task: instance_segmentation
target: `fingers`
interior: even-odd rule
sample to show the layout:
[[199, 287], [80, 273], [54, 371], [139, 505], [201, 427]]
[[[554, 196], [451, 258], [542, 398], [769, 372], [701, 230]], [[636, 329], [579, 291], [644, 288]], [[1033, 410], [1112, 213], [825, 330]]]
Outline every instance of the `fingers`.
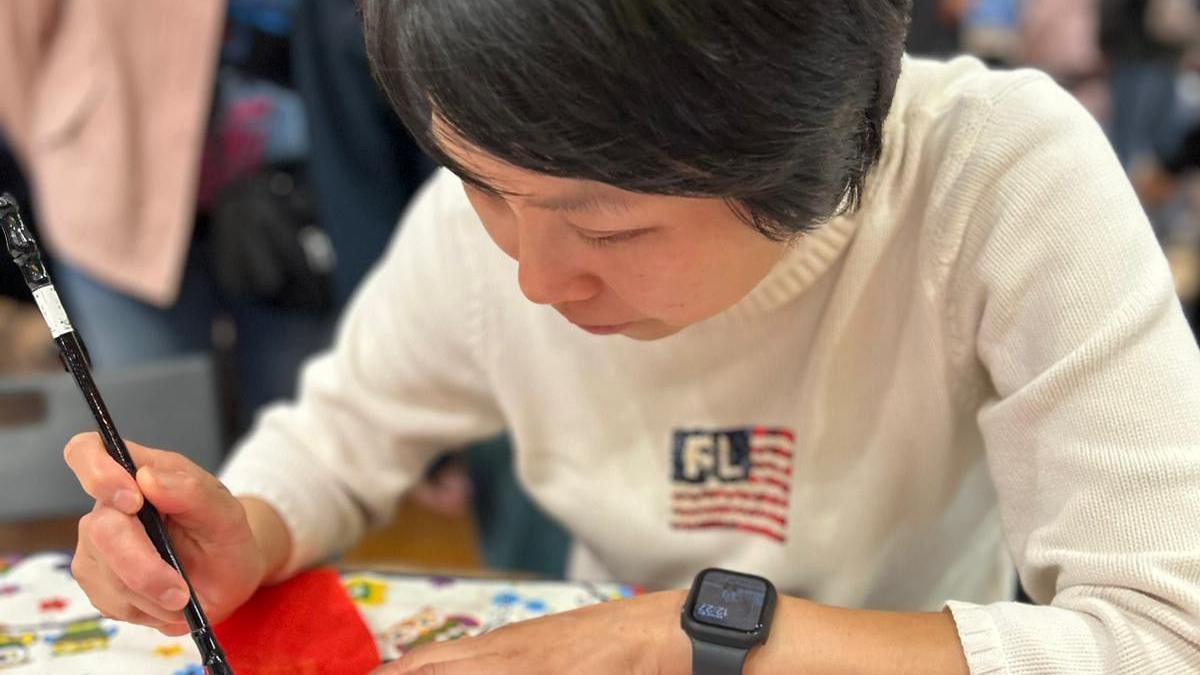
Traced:
[[422, 648], [400, 660], [377, 669], [372, 675], [504, 675], [517, 672], [505, 666], [506, 661], [498, 656], [493, 655], [444, 661], [417, 660], [409, 657], [415, 657], [425, 650]]
[[150, 624], [155, 626], [182, 623], [183, 617], [182, 612], [168, 610], [149, 598], [134, 591], [109, 567], [98, 565], [99, 569], [98, 573], [105, 581], [103, 588], [112, 589], [118, 602], [113, 604], [125, 603], [130, 607], [125, 610], [130, 611], [138, 618], [146, 618]]
[[153, 463], [139, 468], [136, 480], [137, 485], [143, 494], [165, 515], [169, 515], [173, 523], [192, 532], [197, 540], [222, 540], [227, 532], [234, 530], [241, 531], [244, 518], [244, 509], [234, 496], [211, 474], [183, 458], [185, 462], [169, 464]]
[[[189, 629], [180, 612], [166, 612], [156, 608], [152, 611], [148, 611], [137, 601], [131, 601], [132, 594], [121, 581], [110, 574], [81, 546], [72, 562], [72, 571], [93, 606], [105, 616], [113, 619], [152, 627], [167, 635], [173, 636], [187, 634]], [[104, 583], [96, 583], [96, 579], [105, 579]]]
[[497, 656], [489, 644], [487, 635], [426, 644], [407, 654], [389, 666], [395, 670], [384, 670], [390, 675], [456, 675], [470, 673], [486, 673], [499, 675], [502, 671], [497, 668], [489, 669], [480, 665], [493, 662]]
[[[64, 460], [76, 475], [85, 491], [96, 500], [114, 507], [125, 513], [134, 513], [141, 507], [142, 496], [133, 477], [109, 455], [99, 434], [93, 431], [76, 435], [64, 447]], [[153, 466], [164, 470], [181, 471], [203, 471], [184, 456], [176, 453], [148, 448], [126, 440], [126, 446], [136, 467]]]
[[139, 473], [136, 480], [109, 456], [99, 435], [93, 432], [77, 435], [64, 448], [64, 457], [86, 492], [100, 503], [127, 514], [135, 514], [141, 507], [145, 497], [163, 513], [172, 515], [175, 523], [187, 529], [202, 529], [207, 535], [220, 536], [220, 530], [239, 523], [240, 505], [216, 478], [181, 454], [148, 448], [132, 442], [125, 442]]
[[136, 513], [142, 506], [142, 497], [132, 476], [107, 454], [99, 435], [94, 432], [74, 436], [64, 448], [64, 458], [85, 491], [98, 502], [109, 505], [125, 513]]
[[[127, 611], [123, 604], [128, 604], [164, 623], [180, 621], [179, 611], [188, 603], [188, 589], [181, 576], [162, 559], [154, 548], [137, 518], [103, 505], [97, 505], [90, 514], [81, 519], [79, 530], [79, 547], [85, 558], [78, 563], [84, 578], [76, 577], [87, 592], [93, 589], [116, 611]], [[120, 597], [122, 604], [114, 605], [111, 597]]]
[[[163, 516], [181, 559], [186, 559], [194, 580], [200, 579], [199, 598], [211, 607], [214, 593], [219, 599], [226, 585], [233, 585], [238, 593], [250, 594], [254, 587], [240, 588], [236, 581], [213, 577], [207, 566], [209, 559], [222, 560], [253, 575], [258, 549], [241, 503], [213, 476], [182, 455], [127, 443], [138, 472], [135, 479], [108, 455], [98, 434], [77, 435], [67, 446], [63, 454], [87, 492], [97, 500], [92, 512], [79, 521], [79, 545], [72, 571], [94, 605], [109, 617], [151, 626], [170, 636], [188, 633], [181, 611], [189, 603], [189, 590], [181, 575], [160, 557], [136, 514], [144, 503], [154, 504]], [[136, 499], [129, 503], [122, 495], [131, 495]]]

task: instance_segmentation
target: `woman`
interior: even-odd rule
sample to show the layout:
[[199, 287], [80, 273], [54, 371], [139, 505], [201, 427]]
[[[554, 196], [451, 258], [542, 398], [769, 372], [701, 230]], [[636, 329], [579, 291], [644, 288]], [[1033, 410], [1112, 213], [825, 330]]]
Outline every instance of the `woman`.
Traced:
[[[573, 573], [681, 589], [704, 566], [726, 567], [761, 609], [768, 579], [781, 591], [768, 643], [732, 656], [678, 624], [684, 593], [666, 591], [419, 650], [389, 668], [392, 673], [1176, 672], [1200, 665], [1199, 494], [1200, 490], [1200, 361], [1144, 215], [1103, 135], [1084, 110], [1047, 78], [1033, 72], [993, 73], [969, 58], [942, 64], [903, 58], [907, 0], [818, 3], [687, 0], [575, 3], [546, 0], [374, 0], [365, 3], [366, 35], [378, 77], [416, 138], [447, 167], [419, 196], [388, 256], [360, 293], [333, 352], [309, 366], [297, 404], [267, 414], [222, 475], [228, 490], [172, 453], [139, 448], [137, 484], [107, 462], [94, 437], [76, 438], [65, 454], [98, 506], [82, 523], [74, 572], [97, 606], [108, 614], [179, 633], [183, 585], [155, 556], [131, 515], [145, 496], [176, 522], [181, 556], [211, 617], [226, 615], [262, 583], [282, 579], [346, 546], [389, 508], [438, 450], [509, 428], [523, 485], [576, 539]], [[1014, 603], [1013, 562], [1024, 587], [1040, 607]], [[731, 616], [714, 599], [687, 616]]]

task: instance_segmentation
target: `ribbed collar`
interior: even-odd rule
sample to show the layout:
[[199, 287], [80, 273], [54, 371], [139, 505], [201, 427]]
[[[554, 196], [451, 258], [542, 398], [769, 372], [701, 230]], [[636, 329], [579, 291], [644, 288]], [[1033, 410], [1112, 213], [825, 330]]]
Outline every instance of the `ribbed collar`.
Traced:
[[901, 73], [896, 89], [892, 107], [884, 126], [884, 141], [880, 160], [867, 178], [862, 202], [859, 209], [852, 213], [837, 217], [793, 243], [764, 279], [741, 301], [720, 315], [736, 320], [771, 312], [803, 294], [844, 254], [872, 204], [871, 195], [878, 180], [886, 180], [881, 174], [890, 174], [893, 169], [887, 169], [903, 144], [900, 136], [905, 132], [903, 119], [910, 92], [910, 84], [905, 76], [911, 68], [912, 58], [905, 54], [901, 63]]
[[738, 303], [724, 313], [732, 319], [742, 319], [774, 311], [805, 292], [833, 265], [847, 248], [855, 232], [858, 219], [854, 214], [835, 218], [814, 231], [793, 242], [781, 258], [762, 281]]

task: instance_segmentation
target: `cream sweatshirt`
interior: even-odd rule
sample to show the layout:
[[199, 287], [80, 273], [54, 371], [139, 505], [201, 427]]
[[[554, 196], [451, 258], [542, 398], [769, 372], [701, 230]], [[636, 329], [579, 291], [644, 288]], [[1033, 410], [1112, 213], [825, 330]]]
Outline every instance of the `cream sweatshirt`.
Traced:
[[[766, 576], [788, 593], [835, 605], [900, 610], [952, 610], [972, 673], [1179, 673], [1200, 671], [1200, 358], [1149, 225], [1101, 130], [1072, 98], [1041, 73], [994, 73], [966, 57], [946, 64], [907, 59], [885, 132], [883, 159], [868, 181], [863, 207], [797, 242], [763, 282], [736, 306], [674, 336], [650, 343], [586, 334], [519, 293], [515, 264], [491, 243], [452, 174], [438, 174], [412, 205], [398, 237], [347, 313], [335, 348], [306, 367], [298, 400], [266, 413], [222, 474], [234, 493], [261, 497], [280, 511], [294, 538], [293, 571], [350, 546], [369, 525], [382, 523], [436, 453], [509, 429], [520, 483], [575, 536], [573, 574], [684, 588], [701, 567], [721, 566]], [[1039, 607], [1013, 603], [1015, 572]]]

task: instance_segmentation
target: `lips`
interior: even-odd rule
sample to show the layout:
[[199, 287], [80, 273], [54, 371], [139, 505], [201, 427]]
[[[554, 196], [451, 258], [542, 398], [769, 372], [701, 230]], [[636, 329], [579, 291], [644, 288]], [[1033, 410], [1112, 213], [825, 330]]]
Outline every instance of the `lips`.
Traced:
[[577, 323], [572, 321], [573, 324], [585, 331], [597, 335], [607, 335], [619, 333], [633, 324], [629, 323], [600, 325], [592, 325]]

